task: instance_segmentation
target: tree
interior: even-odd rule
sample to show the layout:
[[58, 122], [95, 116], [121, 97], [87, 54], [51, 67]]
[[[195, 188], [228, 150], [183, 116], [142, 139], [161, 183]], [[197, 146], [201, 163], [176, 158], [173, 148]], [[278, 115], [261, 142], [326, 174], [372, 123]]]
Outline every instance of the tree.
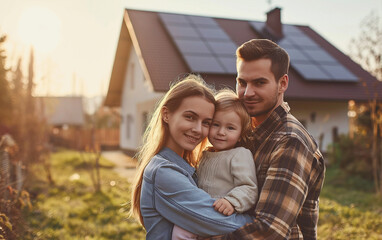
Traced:
[[22, 143], [25, 130], [24, 124], [25, 120], [25, 105], [24, 103], [25, 89], [23, 81], [23, 74], [21, 69], [21, 65], [22, 61], [21, 58], [19, 58], [16, 69], [12, 73], [11, 84], [12, 82], [12, 92], [13, 112], [14, 123], [13, 121], [14, 136], [17, 143]]
[[350, 54], [352, 58], [362, 66], [369, 72], [375, 76], [379, 81], [382, 81], [382, 23], [379, 15], [375, 12], [371, 12], [361, 23], [361, 31], [358, 37], [351, 40], [350, 47]]
[[380, 17], [376, 12], [373, 12], [365, 18], [361, 23], [361, 32], [358, 38], [352, 40], [350, 45], [351, 57], [379, 80], [368, 86], [365, 82], [363, 84], [369, 96], [368, 106], [370, 110], [371, 132], [371, 136], [372, 154], [373, 176], [376, 192], [382, 195], [382, 110], [381, 93], [376, 91], [375, 85], [382, 84], [382, 25]]
[[9, 126], [9, 125], [12, 121], [12, 104], [9, 85], [7, 78], [7, 71], [8, 71], [5, 66], [6, 57], [5, 52], [5, 50], [1, 48], [2, 44], [6, 41], [6, 36], [1, 36], [0, 34], [0, 125], [4, 124], [5, 125]]

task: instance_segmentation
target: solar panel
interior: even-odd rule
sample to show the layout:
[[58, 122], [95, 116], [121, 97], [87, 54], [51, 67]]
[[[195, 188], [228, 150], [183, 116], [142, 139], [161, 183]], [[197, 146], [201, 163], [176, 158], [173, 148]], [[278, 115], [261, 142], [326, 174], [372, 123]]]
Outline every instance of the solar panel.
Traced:
[[339, 62], [335, 59], [325, 51], [324, 51], [321, 49], [305, 49], [302, 51], [310, 57], [310, 59], [314, 59], [315, 62], [322, 63], [337, 63]]
[[289, 41], [293, 42], [294, 45], [298, 46], [303, 49], [306, 48], [320, 48], [319, 45], [312, 40], [306, 36], [296, 35], [298, 34], [294, 34], [292, 35], [287, 37]]
[[189, 22], [186, 17], [187, 16], [177, 14], [173, 14], [159, 13], [159, 16], [161, 20], [167, 24], [180, 25], [185, 24], [183, 25], [188, 25], [189, 23]]
[[209, 17], [179, 15], [175, 14], [169, 14], [159, 13], [159, 17], [168, 33], [177, 47], [183, 58], [189, 67], [191, 71], [195, 72], [216, 73], [236, 73], [235, 58], [236, 45], [214, 19]]
[[331, 77], [336, 80], [341, 81], [352, 81], [357, 82], [358, 80], [357, 76], [356, 76], [350, 72], [344, 67], [341, 65], [321, 65], [321, 69], [322, 68], [327, 72], [328, 72]]
[[289, 33], [286, 35], [293, 34], [301, 34], [301, 31], [295, 26], [291, 25], [283, 24], [283, 32], [285, 33]]
[[179, 49], [183, 49], [181, 51], [184, 53], [198, 55], [203, 55], [207, 54], [209, 55], [212, 53], [211, 52], [205, 43], [199, 39], [195, 40], [191, 39], [190, 40], [186, 39], [175, 39], [175, 42]]
[[219, 57], [219, 60], [223, 65], [226, 70], [226, 73], [236, 74], [236, 57], [234, 56], [230, 57]]
[[178, 38], [195, 39], [199, 39], [198, 34], [192, 26], [173, 26], [169, 25], [171, 26], [167, 26], [168, 30], [173, 38]]
[[186, 61], [189, 65], [192, 71], [194, 72], [198, 72], [219, 73], [223, 73], [227, 72], [225, 70], [214, 56], [201, 56], [189, 55], [185, 54], [184, 57]]
[[287, 48], [284, 48], [288, 53], [290, 57], [292, 63], [293, 62], [302, 62], [300, 61], [306, 62], [310, 62], [310, 60], [306, 54], [302, 51], [299, 49], [295, 48], [291, 48], [285, 47]]
[[[346, 68], [337, 60], [296, 26], [292, 25], [283, 24], [283, 29], [284, 37], [277, 43], [287, 51], [290, 56], [291, 66], [307, 80], [334, 81], [358, 81], [358, 78]], [[255, 31], [261, 34], [263, 31], [266, 24], [262, 22], [253, 21], [249, 23]]]
[[218, 28], [214, 27], [216, 28], [198, 28], [198, 30], [200, 33], [202, 38], [209, 40], [225, 40], [229, 39], [227, 35], [220, 27]]
[[280, 40], [278, 44], [285, 49], [286, 48], [295, 48], [294, 43], [289, 40], [290, 39], [284, 38]]
[[213, 19], [209, 17], [195, 16], [186, 16], [189, 20], [190, 22], [199, 27], [209, 27], [213, 28], [218, 26], [218, 25]]
[[235, 56], [236, 48], [237, 48], [236, 45], [229, 41], [219, 42], [214, 42], [208, 41], [207, 43], [209, 47], [216, 56]]
[[306, 79], [317, 80], [332, 80], [332, 77], [330, 76], [326, 73], [318, 66], [316, 64], [308, 63], [304, 63], [298, 62], [293, 64], [294, 68]]

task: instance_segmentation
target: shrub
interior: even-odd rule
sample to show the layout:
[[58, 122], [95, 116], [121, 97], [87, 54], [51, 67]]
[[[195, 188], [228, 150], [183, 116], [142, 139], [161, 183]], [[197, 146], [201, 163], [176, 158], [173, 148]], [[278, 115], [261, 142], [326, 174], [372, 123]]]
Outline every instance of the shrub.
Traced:
[[347, 135], [340, 135], [339, 140], [335, 143], [330, 146], [329, 157], [329, 163], [339, 166], [343, 170], [350, 175], [357, 175], [369, 180], [372, 180], [372, 164], [370, 139], [365, 136], [356, 135], [352, 139]]

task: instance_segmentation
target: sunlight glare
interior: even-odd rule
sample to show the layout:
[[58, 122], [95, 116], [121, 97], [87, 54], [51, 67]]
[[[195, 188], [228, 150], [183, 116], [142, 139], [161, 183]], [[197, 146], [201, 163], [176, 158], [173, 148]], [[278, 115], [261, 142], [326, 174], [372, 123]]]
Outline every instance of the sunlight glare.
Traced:
[[36, 51], [40, 51], [44, 53], [48, 53], [55, 49], [58, 45], [61, 37], [61, 22], [57, 15], [52, 11], [50, 9], [37, 6], [33, 6], [24, 10], [21, 14], [19, 21], [18, 28], [18, 33], [21, 41], [30, 46], [31, 44], [35, 49]]

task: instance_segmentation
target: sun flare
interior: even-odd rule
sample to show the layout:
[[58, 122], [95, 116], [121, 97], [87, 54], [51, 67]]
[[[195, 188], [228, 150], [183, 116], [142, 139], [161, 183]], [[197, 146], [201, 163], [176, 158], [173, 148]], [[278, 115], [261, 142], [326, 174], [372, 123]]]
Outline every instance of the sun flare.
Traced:
[[36, 51], [40, 51], [44, 53], [48, 53], [55, 49], [58, 45], [61, 38], [61, 22], [58, 16], [52, 11], [50, 9], [36, 6], [34, 6], [26, 9], [22, 12], [19, 20], [18, 31], [19, 36], [22, 42], [29, 46], [32, 45]]

